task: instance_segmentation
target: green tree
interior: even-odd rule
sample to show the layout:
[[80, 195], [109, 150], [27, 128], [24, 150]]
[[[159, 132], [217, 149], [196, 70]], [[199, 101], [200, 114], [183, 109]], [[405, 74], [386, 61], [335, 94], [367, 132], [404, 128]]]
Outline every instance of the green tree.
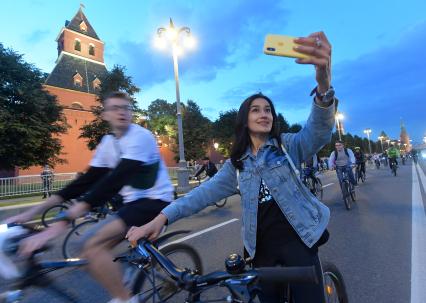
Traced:
[[176, 104], [169, 103], [165, 100], [160, 99], [156, 99], [149, 105], [147, 110], [148, 124], [149, 129], [155, 133], [159, 135], [165, 135], [173, 138], [177, 136], [177, 127], [176, 108]]
[[6, 49], [0, 42], [0, 162], [0, 169], [11, 169], [15, 167], [26, 168], [35, 165], [55, 164], [64, 161], [60, 159], [61, 143], [58, 136], [66, 132], [67, 126], [63, 114], [63, 108], [58, 104], [57, 99], [42, 88], [46, 76], [33, 65], [24, 61], [21, 55], [10, 49]]
[[296, 133], [300, 131], [302, 129], [302, 125], [301, 125], [297, 123], [296, 123], [294, 124], [293, 124], [289, 127], [288, 132], [292, 133]]
[[286, 119], [284, 117], [280, 112], [277, 116], [277, 122], [279, 126], [280, 132], [281, 133], [285, 133], [289, 132], [290, 128], [290, 126]]
[[93, 121], [85, 125], [81, 129], [81, 133], [80, 138], [86, 138], [88, 147], [91, 150], [95, 149], [102, 137], [110, 131], [108, 123], [102, 120], [101, 115], [103, 107], [102, 106], [102, 102], [107, 95], [114, 91], [124, 91], [131, 97], [133, 109], [136, 113], [140, 113], [140, 110], [137, 105], [134, 95], [140, 91], [140, 90], [133, 82], [131, 77], [126, 75], [124, 67], [117, 65], [101, 79], [101, 84], [100, 89], [97, 95], [97, 99], [98, 105], [93, 107], [92, 108], [95, 118]]
[[[197, 103], [191, 100], [188, 100], [187, 105], [183, 104], [182, 109], [183, 130], [185, 153], [185, 160], [194, 160], [199, 159], [204, 156], [212, 140], [211, 133], [211, 121], [201, 113], [201, 110]], [[180, 159], [179, 158], [178, 146], [177, 143], [174, 147], [174, 151], [176, 154], [176, 160]], [[175, 142], [178, 142], [177, 137]]]
[[218, 150], [224, 157], [229, 157], [231, 152], [232, 146], [234, 139], [235, 128], [235, 124], [238, 112], [235, 108], [224, 112], [220, 112], [219, 117], [212, 125], [212, 134], [214, 141], [219, 144]]

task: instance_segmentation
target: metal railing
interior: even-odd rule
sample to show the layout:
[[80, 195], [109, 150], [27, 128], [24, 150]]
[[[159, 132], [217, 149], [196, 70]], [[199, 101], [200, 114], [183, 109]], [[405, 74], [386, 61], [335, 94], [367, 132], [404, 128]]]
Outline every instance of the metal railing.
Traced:
[[[7, 178], [0, 178], [0, 197], [7, 197], [20, 196], [33, 193], [43, 193], [43, 181], [40, 175], [28, 175], [26, 176], [22, 176]], [[53, 175], [53, 178], [50, 183], [49, 190], [52, 191], [56, 191], [61, 189], [74, 179], [77, 173], [59, 173]]]
[[[0, 178], [0, 198], [5, 197], [9, 197], [20, 196], [28, 194], [37, 193], [43, 193], [43, 181], [40, 175], [28, 175], [26, 176], [22, 176], [6, 178]], [[54, 174], [53, 179], [50, 186], [49, 191], [53, 192], [61, 189], [64, 187], [74, 179], [75, 179], [77, 173], [60, 173]], [[177, 180], [177, 172], [180, 167], [167, 167], [169, 176], [172, 181]], [[195, 167], [188, 167], [191, 175], [195, 174]], [[218, 169], [220, 169], [222, 165], [217, 164]]]

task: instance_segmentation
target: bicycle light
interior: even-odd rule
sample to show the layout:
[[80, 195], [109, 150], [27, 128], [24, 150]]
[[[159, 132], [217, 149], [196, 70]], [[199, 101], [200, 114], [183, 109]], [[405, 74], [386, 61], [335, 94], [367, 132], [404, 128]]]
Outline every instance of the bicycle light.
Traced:
[[228, 273], [233, 274], [239, 274], [243, 272], [245, 272], [244, 271], [246, 264], [245, 260], [239, 255], [237, 254], [231, 254], [225, 261], [225, 266]]

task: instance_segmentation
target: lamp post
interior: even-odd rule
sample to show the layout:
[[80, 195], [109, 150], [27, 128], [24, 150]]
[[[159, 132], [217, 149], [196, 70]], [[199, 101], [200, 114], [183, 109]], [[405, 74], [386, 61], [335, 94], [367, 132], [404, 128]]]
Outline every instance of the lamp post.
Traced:
[[387, 144], [387, 148], [391, 147], [390, 146], [390, 144], [391, 140], [389, 139], [386, 140]]
[[370, 128], [368, 128], [364, 130], [364, 133], [367, 134], [368, 141], [369, 147], [369, 151], [370, 155], [372, 154], [371, 145], [370, 139], [370, 135], [372, 131]]
[[341, 120], [345, 119], [344, 118], [344, 115], [340, 112], [336, 112], [335, 118], [336, 122], [337, 129], [338, 131], [339, 138], [340, 142], [342, 139], [341, 135], [342, 137]]
[[188, 171], [184, 153], [184, 149], [183, 130], [180, 100], [179, 80], [178, 69], [178, 56], [182, 54], [181, 40], [180, 38], [181, 34], [184, 34], [185, 47], [192, 48], [194, 45], [194, 40], [188, 27], [183, 27], [179, 29], [175, 28], [172, 19], [170, 18], [169, 28], [165, 28], [161, 27], [157, 29], [156, 46], [159, 48], [165, 48], [168, 42], [171, 47], [174, 70], [174, 75], [176, 86], [177, 121], [178, 125], [178, 134], [179, 156], [178, 183], [177, 192], [186, 192], [190, 189], [189, 184], [189, 169]]
[[378, 139], [380, 140], [382, 153], [384, 152], [383, 145], [383, 141], [384, 137], [383, 136], [379, 136]]

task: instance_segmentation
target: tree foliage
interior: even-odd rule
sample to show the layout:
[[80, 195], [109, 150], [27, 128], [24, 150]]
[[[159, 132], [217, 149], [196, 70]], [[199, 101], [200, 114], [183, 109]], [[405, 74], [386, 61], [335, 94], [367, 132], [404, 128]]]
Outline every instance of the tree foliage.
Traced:
[[212, 134], [213, 140], [219, 144], [218, 151], [225, 157], [229, 157], [231, 152], [232, 146], [234, 139], [235, 128], [235, 124], [238, 112], [236, 109], [232, 109], [227, 111], [219, 113], [219, 118], [213, 122], [212, 127]]
[[103, 107], [102, 106], [102, 102], [107, 95], [114, 91], [122, 91], [127, 93], [131, 98], [134, 112], [139, 113], [140, 111], [133, 96], [141, 90], [133, 83], [131, 76], [126, 76], [124, 67], [116, 65], [113, 69], [106, 74], [101, 80], [100, 90], [98, 91], [97, 98], [98, 105], [93, 107], [92, 110], [95, 116], [95, 119], [81, 128], [81, 133], [80, 138], [86, 138], [88, 147], [91, 150], [95, 149], [102, 137], [110, 131], [108, 123], [102, 120], [101, 115]]
[[45, 75], [33, 65], [24, 61], [22, 56], [10, 49], [6, 49], [0, 42], [0, 162], [0, 169], [11, 169], [15, 167], [26, 168], [36, 165], [54, 164], [65, 161], [60, 158], [61, 144], [58, 136], [66, 132], [67, 126], [63, 114], [63, 109], [58, 103], [55, 96], [50, 95], [43, 87]]

